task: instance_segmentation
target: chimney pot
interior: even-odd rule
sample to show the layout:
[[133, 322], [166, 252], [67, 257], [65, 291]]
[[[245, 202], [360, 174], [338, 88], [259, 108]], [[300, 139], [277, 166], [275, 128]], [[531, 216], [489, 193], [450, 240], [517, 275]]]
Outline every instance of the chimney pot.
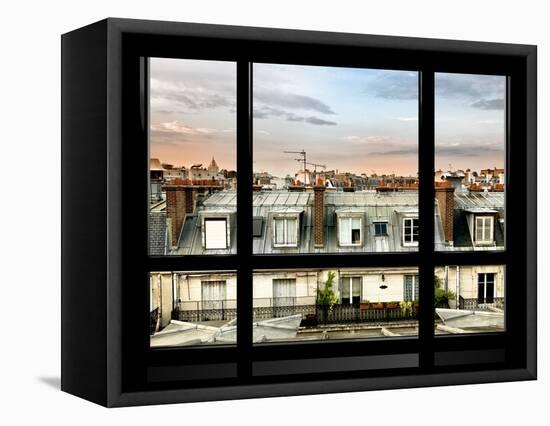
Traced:
[[438, 204], [444, 233], [444, 237], [447, 242], [452, 243], [454, 238], [454, 188], [450, 186], [437, 186], [435, 189], [435, 196]]
[[319, 248], [324, 247], [324, 197], [325, 187], [318, 185], [314, 187], [314, 207], [313, 211], [314, 231], [314, 245]]

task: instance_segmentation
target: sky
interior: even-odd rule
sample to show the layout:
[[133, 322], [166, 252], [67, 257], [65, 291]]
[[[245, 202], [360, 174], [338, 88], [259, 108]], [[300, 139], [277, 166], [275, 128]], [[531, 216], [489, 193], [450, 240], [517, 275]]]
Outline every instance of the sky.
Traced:
[[505, 161], [505, 94], [506, 79], [502, 76], [497, 76], [437, 73], [435, 77], [435, 143], [436, 147], [435, 164], [436, 169], [448, 170], [467, 169], [477, 170], [496, 167], [503, 168]]
[[[309, 162], [327, 165], [327, 170], [337, 169], [341, 172], [416, 175], [418, 160], [418, 73], [405, 71], [267, 64], [253, 64], [253, 135], [254, 171], [266, 171], [276, 176], [294, 175], [300, 168], [295, 155], [282, 152], [306, 150]], [[178, 166], [196, 163], [208, 164], [214, 155], [220, 168], [234, 169], [236, 162], [236, 64], [230, 62], [151, 58], [150, 68], [151, 157]], [[502, 167], [504, 162], [504, 77], [449, 74], [436, 74], [436, 168], [454, 169]]]

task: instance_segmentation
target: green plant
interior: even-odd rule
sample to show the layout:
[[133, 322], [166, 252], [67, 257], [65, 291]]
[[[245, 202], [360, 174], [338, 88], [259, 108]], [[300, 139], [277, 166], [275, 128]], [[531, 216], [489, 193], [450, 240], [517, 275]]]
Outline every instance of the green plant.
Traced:
[[435, 285], [434, 294], [434, 308], [449, 308], [449, 301], [454, 300], [456, 296], [452, 291], [441, 288], [442, 286], [441, 280], [438, 276], [434, 276], [434, 287]]
[[326, 307], [331, 308], [337, 301], [337, 296], [332, 288], [334, 283], [335, 276], [335, 272], [329, 270], [327, 278], [324, 282], [323, 286], [317, 293], [317, 304]]
[[411, 314], [412, 312], [412, 302], [410, 301], [401, 301], [399, 304], [400, 307], [403, 314], [404, 315]]

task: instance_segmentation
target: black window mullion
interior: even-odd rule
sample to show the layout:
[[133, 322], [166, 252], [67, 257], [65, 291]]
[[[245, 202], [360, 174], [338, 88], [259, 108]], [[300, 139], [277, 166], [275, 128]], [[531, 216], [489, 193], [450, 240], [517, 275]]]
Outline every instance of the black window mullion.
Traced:
[[419, 249], [420, 259], [419, 268], [420, 290], [419, 325], [419, 337], [421, 345], [420, 360], [420, 367], [429, 371], [433, 366], [434, 320], [434, 203], [435, 196], [434, 185], [434, 157], [435, 135], [434, 118], [435, 110], [434, 106], [435, 98], [435, 75], [432, 69], [420, 71], [419, 80], [419, 226]]
[[252, 232], [253, 228], [252, 205], [252, 64], [246, 60], [239, 60], [237, 64], [237, 174], [238, 178], [237, 191], [237, 228], [238, 232], [237, 243], [238, 264], [237, 271], [237, 343], [239, 355], [238, 368], [238, 375], [240, 379], [246, 380], [251, 377], [252, 321], [252, 300], [253, 296], [252, 281]]

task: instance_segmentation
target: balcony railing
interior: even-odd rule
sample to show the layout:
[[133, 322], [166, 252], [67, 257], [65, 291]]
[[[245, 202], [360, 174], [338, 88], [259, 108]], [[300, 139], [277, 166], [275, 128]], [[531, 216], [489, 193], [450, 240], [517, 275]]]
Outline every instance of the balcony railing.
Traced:
[[[378, 306], [366, 308], [356, 304], [336, 304], [329, 308], [315, 304], [315, 297], [294, 297], [290, 298], [262, 298], [253, 300], [253, 320], [257, 321], [294, 315], [302, 315], [302, 326], [314, 326], [318, 324], [341, 324], [416, 320], [418, 308], [416, 305], [409, 305], [406, 310], [394, 304], [390, 306], [382, 304]], [[178, 303], [172, 314], [173, 319], [189, 322], [214, 321], [231, 320], [237, 317], [236, 300], [225, 300], [223, 301], [208, 301], [182, 302]]]
[[491, 300], [492, 299], [482, 301], [477, 298], [464, 298], [461, 296], [459, 296], [459, 309], [470, 310], [490, 310], [490, 308], [504, 309], [504, 297], [495, 297]]

